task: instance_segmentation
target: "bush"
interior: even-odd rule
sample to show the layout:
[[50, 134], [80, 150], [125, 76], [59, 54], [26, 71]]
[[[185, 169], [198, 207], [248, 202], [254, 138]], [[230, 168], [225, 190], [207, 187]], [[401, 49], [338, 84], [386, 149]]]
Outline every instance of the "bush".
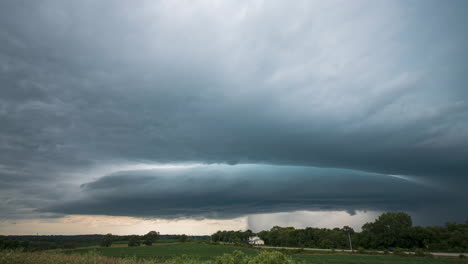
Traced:
[[366, 250], [365, 252], [364, 248], [360, 247], [357, 248], [357, 253], [360, 254], [366, 254]]
[[183, 234], [181, 235], [180, 235], [177, 237], [180, 243], [181, 241], [182, 243], [187, 242], [188, 238], [188, 236], [184, 234]]
[[232, 253], [234, 254], [225, 254], [215, 259], [214, 264], [248, 264], [248, 259], [243, 252], [237, 250]]
[[396, 248], [393, 252], [394, 255], [403, 256], [407, 256], [407, 255], [404, 250], [400, 248]]
[[423, 249], [419, 248], [418, 248], [413, 252], [415, 252], [415, 256], [422, 257], [424, 257], [426, 255]]
[[463, 254], [460, 254], [459, 257], [460, 259], [464, 259], [467, 257]]
[[279, 252], [275, 251], [271, 252], [266, 252], [266, 251], [261, 253], [253, 258], [247, 263], [252, 264], [294, 264], [294, 261], [285, 255]]

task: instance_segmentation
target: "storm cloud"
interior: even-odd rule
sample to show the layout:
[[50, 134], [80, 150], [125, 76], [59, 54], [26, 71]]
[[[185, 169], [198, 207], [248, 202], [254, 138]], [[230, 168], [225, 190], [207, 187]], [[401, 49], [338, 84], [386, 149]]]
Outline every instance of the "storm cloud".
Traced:
[[[63, 214], [100, 214], [151, 217], [211, 217], [226, 218], [253, 213], [334, 208], [344, 210], [415, 210], [424, 203], [444, 204], [449, 220], [466, 220], [468, 214], [459, 212], [459, 205], [468, 202], [464, 192], [468, 183], [468, 65], [467, 3], [463, 1], [352, 1], [276, 1], [190, 2], [168, 1], [7, 1], [0, 2], [0, 217], [9, 219], [59, 216]], [[120, 168], [141, 164], [204, 164], [206, 168], [193, 168], [174, 172]], [[403, 175], [421, 180], [425, 185], [387, 175]], [[426, 183], [440, 187], [434, 194]], [[217, 166], [228, 166], [218, 173], [213, 170]]]
[[177, 168], [136, 171], [125, 171], [112, 174], [82, 185], [82, 194], [80, 199], [69, 201], [62, 201], [42, 211], [70, 214], [78, 214], [150, 217], [165, 218], [184, 218], [188, 216], [200, 218], [233, 218], [250, 214], [301, 211], [346, 211], [352, 215], [358, 210], [403, 210], [417, 212], [430, 208], [440, 211], [445, 204], [464, 196], [460, 193], [448, 193], [440, 186], [433, 185], [420, 179], [396, 175], [388, 175], [341, 169], [327, 169], [310, 167], [259, 165], [244, 164], [235, 166], [225, 165], [200, 165], [188, 168]]

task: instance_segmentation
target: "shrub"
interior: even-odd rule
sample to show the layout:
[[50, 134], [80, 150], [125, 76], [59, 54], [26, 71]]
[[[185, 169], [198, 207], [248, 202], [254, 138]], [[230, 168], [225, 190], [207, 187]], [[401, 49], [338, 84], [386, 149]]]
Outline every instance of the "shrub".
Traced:
[[192, 256], [183, 255], [175, 258], [171, 261], [169, 262], [172, 264], [207, 264], [210, 262], [203, 262]]
[[357, 248], [357, 253], [362, 254], [366, 254], [366, 250], [365, 252], [364, 248], [360, 247]]
[[181, 243], [187, 242], [188, 238], [188, 236], [184, 234], [180, 235], [178, 237], [179, 242], [183, 242]]
[[394, 255], [403, 256], [407, 256], [407, 255], [404, 250], [400, 248], [396, 248], [393, 252]]
[[423, 249], [419, 248], [418, 247], [415, 251], [415, 256], [422, 257], [424, 257], [426, 255]]
[[248, 264], [294, 264], [294, 261], [285, 255], [281, 253], [276, 251], [270, 252], [265, 251], [256, 256], [249, 261]]
[[467, 257], [463, 254], [460, 254], [459, 257], [460, 259], [464, 259]]

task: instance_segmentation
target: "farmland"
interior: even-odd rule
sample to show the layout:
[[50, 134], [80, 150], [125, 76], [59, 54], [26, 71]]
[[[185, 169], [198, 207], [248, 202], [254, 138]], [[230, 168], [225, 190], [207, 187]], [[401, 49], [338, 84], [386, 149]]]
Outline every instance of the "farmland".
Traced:
[[239, 250], [250, 256], [256, 255], [258, 253], [254, 249], [238, 247], [227, 245], [211, 245], [192, 243], [176, 243], [172, 244], [167, 244], [150, 246], [132, 247], [119, 247], [119, 246], [107, 248], [81, 249], [63, 251], [66, 254], [79, 253], [83, 254], [93, 250], [100, 255], [111, 257], [126, 257], [149, 258], [156, 258], [162, 260], [167, 260], [178, 256], [187, 255], [202, 260], [209, 260], [221, 255], [231, 253], [236, 250]]
[[[213, 245], [201, 243], [175, 243], [171, 244], [157, 244], [152, 246], [130, 247], [122, 246], [118, 244], [108, 248], [91, 248], [61, 251], [67, 255], [74, 254], [78, 254], [85, 255], [91, 252], [98, 255], [109, 257], [155, 260], [162, 263], [169, 261], [184, 255], [192, 259], [196, 259], [202, 261], [211, 261], [224, 254], [232, 254], [236, 249], [242, 252], [247, 256], [254, 256], [259, 254], [260, 250], [255, 248], [251, 248], [239, 247], [231, 245]], [[395, 264], [404, 263], [408, 264], [425, 263], [431, 264], [454, 263], [468, 263], [467, 259], [435, 257], [431, 258], [425, 257], [384, 255], [349, 254], [337, 252], [319, 252], [315, 253], [291, 251], [282, 251], [297, 263], [352, 264], [362, 263], [389, 264]]]

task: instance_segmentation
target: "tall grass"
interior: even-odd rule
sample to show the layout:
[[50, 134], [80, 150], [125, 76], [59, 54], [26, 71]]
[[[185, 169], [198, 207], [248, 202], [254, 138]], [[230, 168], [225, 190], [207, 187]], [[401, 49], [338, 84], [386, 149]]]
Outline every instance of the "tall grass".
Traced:
[[180, 256], [166, 262], [162, 261], [154, 260], [131, 258], [116, 258], [100, 256], [95, 251], [85, 254], [77, 254], [67, 255], [58, 253], [46, 252], [32, 252], [10, 251], [4, 251], [0, 252], [0, 264], [294, 264], [293, 260], [287, 256], [279, 252], [262, 252], [256, 256], [246, 256], [243, 252], [235, 250], [232, 254], [225, 254], [216, 258], [212, 261], [202, 261], [189, 256]]
[[159, 264], [162, 262], [156, 262], [153, 260], [148, 260], [132, 258], [113, 258], [101, 256], [92, 251], [86, 254], [75, 254], [69, 255], [47, 252], [32, 252], [10, 251], [0, 251], [0, 264]]

